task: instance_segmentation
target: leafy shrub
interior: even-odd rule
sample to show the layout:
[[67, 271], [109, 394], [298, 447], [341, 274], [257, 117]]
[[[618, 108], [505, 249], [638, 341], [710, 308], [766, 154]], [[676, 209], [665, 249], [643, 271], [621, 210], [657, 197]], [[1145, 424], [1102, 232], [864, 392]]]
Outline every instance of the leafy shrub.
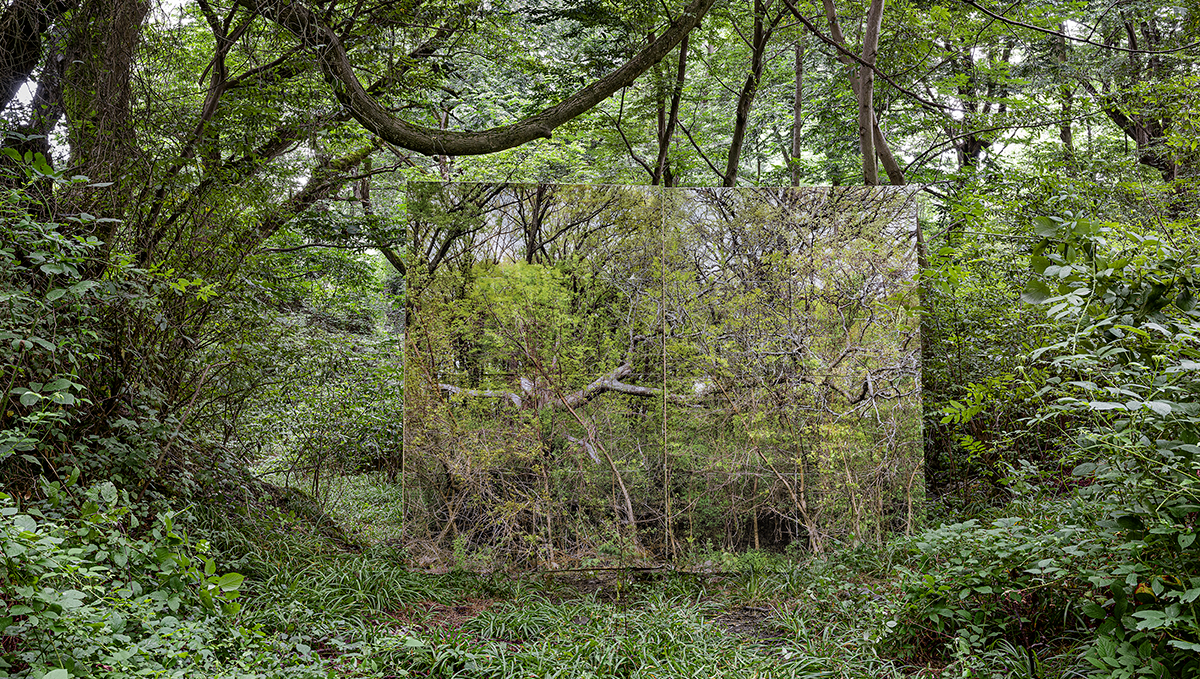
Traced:
[[[1200, 594], [1196, 521], [1200, 506], [1200, 313], [1196, 301], [1200, 279], [1200, 255], [1195, 246], [1180, 249], [1126, 226], [1096, 223], [1073, 213], [1037, 219], [1035, 231], [1042, 239], [1030, 258], [1036, 276], [1021, 295], [1025, 301], [1045, 306], [1058, 338], [1032, 353], [1045, 406], [1027, 426], [1071, 422], [1075, 467], [1060, 486], [1077, 488], [1076, 500], [1063, 512], [1043, 496], [1038, 507], [1058, 527], [1046, 530], [1010, 518], [984, 526], [972, 521], [931, 530], [912, 541], [916, 566], [904, 572], [904, 602], [891, 643], [912, 657], [962, 660], [1009, 656], [1017, 643], [1030, 652], [1039, 637], [1068, 647], [1076, 638], [1089, 637], [1079, 656], [1093, 676], [1119, 679], [1136, 676], [1183, 677], [1200, 673], [1200, 628], [1192, 607]], [[1014, 491], [1030, 486], [1014, 472]]]
[[[218, 573], [215, 561], [206, 555], [207, 544], [190, 539], [184, 516], [164, 511], [146, 525], [136, 518], [129, 495], [107, 482], [81, 493], [79, 505], [73, 503], [69, 485], [46, 487], [51, 500], [43, 507], [17, 508], [9, 495], [0, 494], [0, 548], [5, 556], [0, 576], [0, 631], [0, 677], [46, 677], [217, 676], [236, 672], [311, 675], [320, 668], [282, 653], [260, 627], [240, 624], [238, 599], [244, 578], [236, 573]], [[72, 507], [75, 518], [63, 517], [63, 507]]]
[[[60, 225], [39, 220], [33, 211], [34, 204], [23, 190], [10, 189], [0, 195], [0, 362], [6, 366], [0, 393], [0, 469], [7, 471], [8, 485], [22, 478], [29, 485], [45, 461], [58, 458], [69, 450], [68, 426], [85, 400], [83, 372], [100, 349], [100, 340], [91, 329], [97, 319], [98, 281], [88, 279], [84, 273], [93, 253], [101, 246], [95, 238], [70, 237]], [[97, 219], [82, 214], [76, 221]]]
[[1081, 528], [1069, 524], [1045, 532], [1014, 517], [994, 520], [989, 526], [972, 520], [929, 530], [908, 540], [913, 562], [898, 569], [903, 602], [887, 642], [893, 652], [923, 663], [935, 659], [946, 663], [957, 654], [984, 656], [995, 652], [1001, 639], [1025, 647], [1062, 636], [1065, 631], [1080, 627], [1081, 619], [1073, 604], [1085, 591], [1078, 576], [1083, 564], [1101, 545]]
[[1034, 250], [1033, 269], [1053, 283], [1034, 279], [1023, 297], [1048, 307], [1049, 316], [1074, 324], [1060, 342], [1044, 349], [1065, 379], [1057, 398], [1047, 410], [1047, 418], [1063, 412], [1086, 415], [1094, 423], [1079, 436], [1081, 453], [1091, 459], [1076, 467], [1074, 474], [1088, 482], [1082, 493], [1103, 503], [1107, 516], [1097, 531], [1116, 546], [1111, 557], [1083, 574], [1097, 590], [1084, 612], [1101, 621], [1096, 642], [1086, 657], [1100, 676], [1122, 678], [1138, 675], [1187, 676], [1200, 672], [1200, 628], [1192, 604], [1200, 594], [1196, 517], [1200, 515], [1200, 483], [1195, 475], [1200, 462], [1200, 269], [1200, 253], [1194, 245], [1180, 249], [1134, 229], [1093, 223], [1069, 212], [1059, 217], [1037, 219], [1037, 233], [1046, 239]]

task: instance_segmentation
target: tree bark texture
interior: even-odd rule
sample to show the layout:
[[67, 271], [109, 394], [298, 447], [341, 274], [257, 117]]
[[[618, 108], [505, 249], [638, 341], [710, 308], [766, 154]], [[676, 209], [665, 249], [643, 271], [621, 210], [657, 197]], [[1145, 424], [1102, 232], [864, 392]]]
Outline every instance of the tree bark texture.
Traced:
[[[63, 81], [63, 95], [69, 131], [71, 173], [87, 176], [94, 184], [111, 184], [103, 187], [90, 186], [74, 189], [64, 202], [71, 211], [118, 219], [124, 216], [136, 179], [141, 173], [135, 170], [141, 154], [131, 110], [131, 79], [135, 52], [141, 37], [141, 29], [150, 7], [149, 0], [86, 0], [72, 15], [67, 41], [67, 66]], [[117, 222], [95, 222], [93, 228], [84, 230], [108, 243]]]

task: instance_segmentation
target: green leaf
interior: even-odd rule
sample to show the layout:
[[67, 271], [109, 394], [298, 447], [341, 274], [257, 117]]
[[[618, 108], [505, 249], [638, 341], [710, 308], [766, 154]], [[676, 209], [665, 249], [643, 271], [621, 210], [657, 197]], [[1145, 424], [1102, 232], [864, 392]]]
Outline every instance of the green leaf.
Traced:
[[55, 403], [65, 405], [72, 405], [76, 402], [76, 398], [68, 392], [54, 392], [50, 395], [50, 399]]
[[23, 406], [32, 406], [39, 402], [42, 398], [38, 393], [31, 391], [27, 391], [21, 395], [19, 401]]
[[29, 337], [29, 341], [39, 346], [48, 351], [53, 352], [57, 349], [56, 345], [40, 337]]
[[1194, 543], [1196, 538], [1196, 533], [1190, 533], [1188, 534], [1178, 534], [1177, 539], [1179, 544], [1182, 549], [1186, 549]]
[[1166, 615], [1163, 611], [1153, 610], [1134, 611], [1133, 617], [1141, 619], [1137, 624], [1136, 628], [1139, 630], [1154, 629], [1165, 626], [1168, 622]]
[[1179, 365], [1169, 367], [1165, 372], [1172, 373], [1186, 371], [1191, 371], [1195, 370], [1200, 371], [1200, 362], [1187, 359], [1181, 360]]
[[228, 592], [237, 590], [244, 581], [244, 576], [233, 571], [222, 576], [216, 583], [222, 591]]
[[1119, 526], [1127, 530], [1136, 531], [1144, 530], [1144, 524], [1142, 520], [1139, 516], [1132, 514], [1127, 514], [1116, 518], [1116, 521]]
[[42, 674], [42, 679], [71, 679], [71, 674], [65, 668], [57, 668], [43, 675]]
[[208, 610], [213, 610], [215, 606], [214, 600], [208, 590], [202, 589], [196, 590], [202, 606], [203, 607]]
[[1097, 234], [1100, 229], [1099, 225], [1085, 219], [1079, 219], [1074, 222], [1072, 229], [1072, 234], [1079, 236], [1088, 236]]
[[18, 514], [12, 518], [12, 524], [22, 531], [34, 533], [37, 532], [38, 526], [37, 520], [27, 514]]
[[1039, 305], [1054, 297], [1055, 293], [1043, 282], [1035, 279], [1030, 281], [1020, 296], [1020, 299], [1025, 302], [1031, 304]]
[[1196, 298], [1190, 290], [1183, 290], [1176, 298], [1174, 302], [1175, 306], [1181, 310], [1186, 311], [1193, 311], [1196, 307]]
[[67, 388], [72, 384], [69, 380], [61, 378], [51, 381], [43, 386], [42, 391], [48, 392], [59, 391]]
[[1109, 587], [1112, 593], [1116, 604], [1113, 612], [1116, 619], [1120, 619], [1124, 614], [1128, 606], [1128, 601], [1127, 596], [1119, 582], [1115, 582]]
[[64, 610], [73, 610], [82, 606], [84, 594], [77, 590], [67, 590], [61, 593], [61, 597], [58, 602]]
[[1088, 601], [1082, 608], [1082, 612], [1090, 617], [1103, 620], [1109, 616], [1106, 610], [1094, 602]]
[[1099, 401], [1092, 401], [1088, 403], [1089, 409], [1100, 411], [1119, 409], [1123, 410], [1126, 409], [1126, 405], [1120, 403]]
[[1040, 216], [1033, 219], [1035, 234], [1045, 238], [1053, 238], [1057, 236], [1060, 225], [1060, 223], [1049, 217], [1045, 216]]
[[1172, 407], [1170, 403], [1163, 401], [1159, 401], [1148, 401], [1144, 403], [1145, 406], [1157, 414], [1162, 416], [1169, 415], [1172, 411]]
[[46, 301], [54, 301], [62, 297], [66, 294], [67, 290], [63, 288], [56, 288], [49, 291], [46, 295]]
[[1072, 472], [1072, 476], [1086, 476], [1092, 474], [1095, 470], [1097, 466], [1095, 463], [1086, 462], [1088, 463], [1083, 463], [1075, 467]]

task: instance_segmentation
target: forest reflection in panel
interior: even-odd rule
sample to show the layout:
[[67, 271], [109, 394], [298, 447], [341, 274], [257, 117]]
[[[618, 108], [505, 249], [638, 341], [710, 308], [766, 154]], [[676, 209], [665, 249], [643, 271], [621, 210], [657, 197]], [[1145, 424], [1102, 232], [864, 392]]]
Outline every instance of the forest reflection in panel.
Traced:
[[888, 188], [736, 189], [615, 186], [410, 183], [408, 190], [405, 368], [405, 512], [415, 538], [499, 551], [540, 564], [601, 552], [670, 558], [696, 546], [827, 549], [835, 543], [879, 542], [887, 532], [908, 529], [921, 488], [919, 364], [915, 249], [916, 209], [912, 192]]

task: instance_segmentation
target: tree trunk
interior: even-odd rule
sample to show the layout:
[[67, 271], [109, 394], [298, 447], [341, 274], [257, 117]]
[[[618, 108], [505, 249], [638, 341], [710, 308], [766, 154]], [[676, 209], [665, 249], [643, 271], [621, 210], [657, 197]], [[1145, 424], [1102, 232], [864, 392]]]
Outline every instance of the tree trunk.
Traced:
[[754, 0], [754, 20], [751, 44], [751, 67], [740, 93], [736, 109], [734, 126], [728, 154], [726, 167], [722, 180], [722, 186], [731, 187], [736, 185], [739, 166], [750, 111], [760, 83], [764, 64], [764, 58], [767, 42], [783, 15], [780, 13], [768, 23], [765, 16], [774, 0]]
[[[136, 182], [145, 175], [149, 168], [138, 168], [140, 153], [131, 112], [131, 75], [142, 24], [150, 8], [149, 0], [86, 0], [73, 14], [67, 40], [67, 66], [63, 82], [64, 104], [69, 123], [70, 163], [73, 173], [88, 176], [92, 185], [72, 189], [63, 202], [68, 211], [118, 219], [124, 217]], [[109, 244], [116, 222], [90, 222], [83, 226], [84, 235], [92, 235]]]
[[804, 73], [804, 40], [802, 34], [795, 44], [795, 54], [794, 67], [795, 79], [793, 113], [793, 124], [791, 146], [791, 164], [790, 173], [792, 186], [799, 186], [801, 174], [801, 169], [799, 161], [802, 151], [801, 133], [802, 129], [802, 104]]
[[[1066, 78], [1062, 76], [1060, 94], [1062, 103], [1061, 108], [1060, 139], [1063, 144], [1064, 159], [1070, 164], [1074, 164], [1075, 156], [1071, 116], [1073, 112], [1073, 89]], [[1060, 74], [1065, 76], [1065, 70], [1068, 57], [1068, 46], [1064, 36], [1060, 35], [1055, 38], [1055, 48]], [[1065, 34], [1066, 27], [1065, 23], [1059, 23], [1059, 34]]]
[[669, 112], [666, 118], [665, 125], [660, 125], [659, 136], [659, 149], [652, 177], [652, 185], [662, 184], [669, 187], [676, 185], [676, 179], [670, 167], [669, 158], [669, 152], [677, 124], [680, 102], [685, 81], [689, 39], [686, 35], [681, 42], [676, 77], [671, 96]]
[[883, 166], [891, 184], [896, 185], [906, 185], [904, 172], [893, 155], [889, 145], [880, 128], [877, 119], [873, 118], [872, 122], [875, 151], [880, 162]]
[[12, 0], [0, 18], [0, 112], [5, 109], [28, 79], [41, 60], [43, 51], [42, 34], [75, 3], [71, 1], [61, 0], [51, 2], [47, 0]]
[[875, 127], [873, 103], [873, 69], [868, 66], [874, 66], [878, 49], [878, 43], [885, 0], [872, 0], [865, 24], [862, 53], [862, 59], [865, 64], [860, 70], [858, 79], [859, 129], [864, 181], [865, 185], [878, 185], [878, 178], [875, 151]]
[[[904, 185], [906, 182], [903, 170], [895, 158], [885, 137], [882, 132], [872, 106], [871, 115], [871, 140], [874, 153], [883, 165], [891, 183], [895, 185]], [[830, 36], [833, 41], [845, 49], [846, 45], [832, 0], [824, 0], [823, 4], [830, 27]], [[838, 59], [847, 66], [849, 83], [857, 101], [861, 101], [861, 83], [856, 62], [845, 54], [838, 52]], [[881, 24], [883, 0], [879, 0], [879, 20]], [[878, 36], [876, 34], [876, 49]], [[860, 150], [862, 145], [860, 136]]]
[[608, 75], [592, 83], [555, 105], [515, 123], [481, 131], [470, 132], [424, 128], [397, 117], [380, 103], [361, 83], [340, 36], [335, 29], [324, 24], [320, 16], [302, 3], [285, 0], [235, 0], [239, 5], [261, 14], [292, 33], [316, 53], [317, 61], [334, 93], [352, 117], [387, 143], [426, 155], [460, 156], [489, 154], [512, 148], [537, 139], [551, 137], [554, 129], [586, 112], [631, 83], [669, 53], [701, 20], [716, 0], [695, 0], [685, 7], [655, 41]]

